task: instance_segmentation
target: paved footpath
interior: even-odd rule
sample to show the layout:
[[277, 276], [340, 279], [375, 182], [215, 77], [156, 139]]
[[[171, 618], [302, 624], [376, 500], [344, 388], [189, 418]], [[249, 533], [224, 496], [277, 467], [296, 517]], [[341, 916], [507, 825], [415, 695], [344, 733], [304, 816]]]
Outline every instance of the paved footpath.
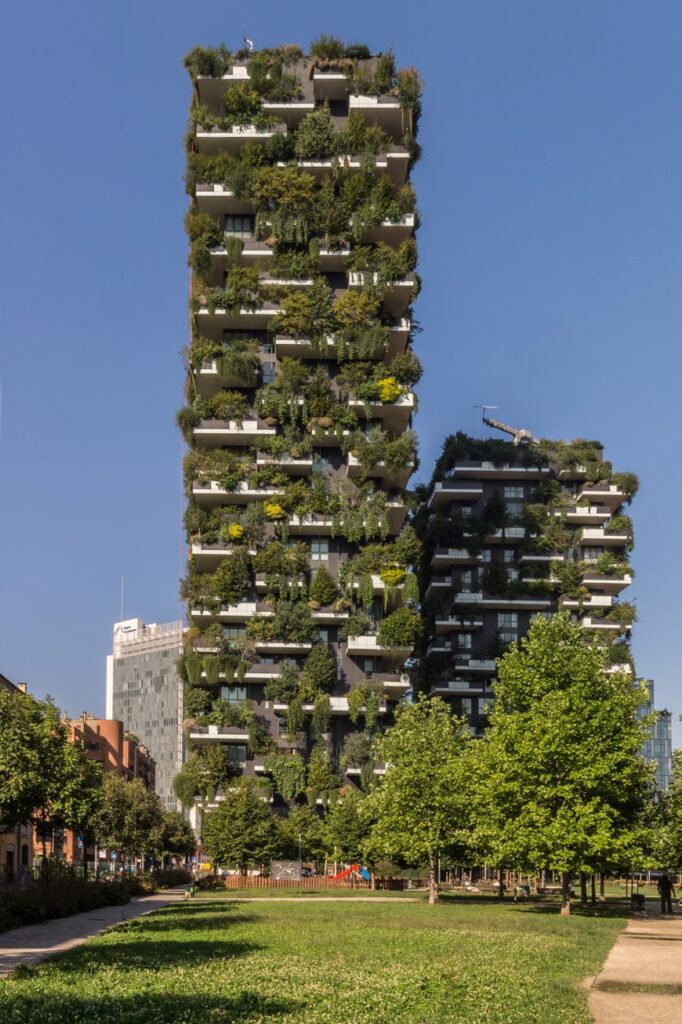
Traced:
[[109, 906], [59, 919], [55, 919], [37, 924], [19, 927], [0, 934], [0, 978], [8, 976], [19, 964], [30, 964], [73, 948], [113, 926], [149, 913], [183, 899], [186, 892], [178, 889], [134, 899], [122, 906]]
[[596, 1024], [680, 1024], [682, 1020], [682, 912], [678, 909], [674, 918], [663, 918], [655, 912], [631, 920], [612, 948], [601, 971], [593, 981], [589, 991], [588, 1006]]

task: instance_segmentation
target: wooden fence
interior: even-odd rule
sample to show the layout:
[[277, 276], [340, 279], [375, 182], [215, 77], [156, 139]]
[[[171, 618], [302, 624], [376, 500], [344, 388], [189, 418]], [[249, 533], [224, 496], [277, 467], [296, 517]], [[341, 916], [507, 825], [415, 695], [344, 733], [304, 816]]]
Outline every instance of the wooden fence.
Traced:
[[[231, 875], [228, 876], [213, 877], [198, 881], [198, 888], [223, 888], [232, 890], [249, 889], [287, 889], [296, 891], [303, 890], [323, 890], [327, 889], [364, 890], [371, 888], [370, 882], [363, 879], [336, 879], [332, 877], [322, 875], [306, 877], [299, 880], [291, 879], [273, 879], [269, 877]], [[403, 879], [376, 879], [376, 889], [403, 889]]]

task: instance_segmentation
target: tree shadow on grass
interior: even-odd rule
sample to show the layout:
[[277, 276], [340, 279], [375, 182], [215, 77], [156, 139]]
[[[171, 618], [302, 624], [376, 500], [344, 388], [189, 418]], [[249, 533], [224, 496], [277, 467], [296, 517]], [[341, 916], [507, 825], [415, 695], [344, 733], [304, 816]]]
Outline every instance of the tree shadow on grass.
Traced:
[[169, 910], [124, 922], [117, 927], [148, 933], [160, 933], [178, 930], [187, 931], [206, 931], [218, 928], [226, 929], [242, 924], [251, 923], [254, 919], [252, 915], [233, 912], [223, 907], [217, 909], [193, 907]]
[[45, 991], [24, 996], [18, 991], [6, 993], [3, 1002], [3, 1021], [7, 1024], [59, 1024], [71, 1020], [86, 1020], [91, 1024], [162, 1024], [209, 1024], [270, 1024], [295, 1011], [299, 1007], [295, 1002], [278, 999], [271, 999], [255, 992], [245, 991], [234, 997], [198, 994], [189, 996], [142, 992], [118, 996], [86, 997], [73, 994], [66, 996], [60, 992], [59, 999], [51, 999]]
[[90, 974], [101, 968], [113, 968], [123, 972], [173, 969], [178, 967], [191, 968], [204, 965], [212, 961], [230, 959], [248, 955], [265, 948], [257, 943], [219, 939], [157, 940], [140, 936], [139, 941], [110, 942], [98, 944], [89, 944], [57, 956], [49, 961], [49, 968], [62, 974], [77, 974], [85, 970]]

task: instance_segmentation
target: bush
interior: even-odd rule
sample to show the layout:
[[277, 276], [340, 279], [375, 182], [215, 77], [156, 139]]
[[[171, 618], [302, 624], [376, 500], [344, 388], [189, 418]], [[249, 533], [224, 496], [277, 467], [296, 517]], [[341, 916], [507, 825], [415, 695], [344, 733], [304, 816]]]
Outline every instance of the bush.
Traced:
[[154, 882], [158, 888], [171, 888], [192, 883], [192, 877], [191, 872], [184, 868], [174, 868], [170, 869], [162, 869], [154, 874]]
[[60, 877], [46, 883], [38, 880], [25, 889], [6, 889], [0, 895], [0, 931], [26, 924], [32, 924], [56, 918], [66, 917], [77, 913], [98, 909], [105, 906], [122, 905], [128, 902], [131, 894], [131, 883], [117, 880], [95, 881], [86, 881], [69, 871], [66, 877]]

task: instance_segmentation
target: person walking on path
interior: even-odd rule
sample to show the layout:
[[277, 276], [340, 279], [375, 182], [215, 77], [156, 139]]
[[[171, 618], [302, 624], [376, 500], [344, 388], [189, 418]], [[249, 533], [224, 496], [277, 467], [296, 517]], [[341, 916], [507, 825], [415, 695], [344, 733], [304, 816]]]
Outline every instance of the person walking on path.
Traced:
[[657, 888], [660, 895], [661, 903], [661, 911], [662, 915], [673, 914], [672, 898], [675, 894], [675, 889], [672, 881], [666, 872], [664, 873], [659, 880]]

